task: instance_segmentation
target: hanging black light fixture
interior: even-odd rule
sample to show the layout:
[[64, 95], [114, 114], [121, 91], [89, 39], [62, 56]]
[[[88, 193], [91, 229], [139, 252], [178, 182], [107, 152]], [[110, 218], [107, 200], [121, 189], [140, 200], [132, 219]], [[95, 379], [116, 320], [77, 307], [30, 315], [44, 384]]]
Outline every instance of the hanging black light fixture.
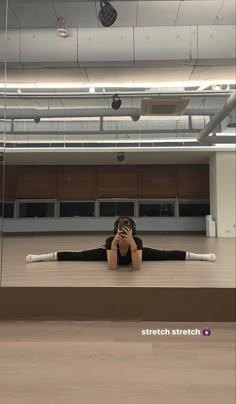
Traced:
[[111, 105], [114, 110], [118, 110], [120, 108], [121, 104], [121, 100], [119, 96], [117, 95], [119, 94], [115, 94], [113, 97], [113, 100]]
[[110, 4], [109, 0], [100, 0], [100, 10], [98, 16], [99, 20], [104, 27], [109, 27], [112, 25], [113, 25], [117, 18], [117, 12], [114, 7]]

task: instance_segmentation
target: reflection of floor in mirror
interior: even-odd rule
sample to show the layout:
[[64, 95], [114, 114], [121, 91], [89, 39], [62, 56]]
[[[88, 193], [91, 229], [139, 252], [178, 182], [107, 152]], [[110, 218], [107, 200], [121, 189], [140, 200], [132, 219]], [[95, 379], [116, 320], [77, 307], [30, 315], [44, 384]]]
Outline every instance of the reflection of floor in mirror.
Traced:
[[[0, 380], [1, 402], [5, 404], [111, 404], [157, 404], [181, 404], [185, 403], [198, 404], [235, 404], [235, 358], [233, 354], [235, 345], [235, 331], [233, 323], [211, 323], [206, 325], [211, 329], [211, 336], [206, 337], [199, 335], [172, 336], [173, 329], [179, 332], [184, 330], [199, 331], [207, 324], [199, 323], [118, 322], [1, 322], [0, 327]], [[163, 336], [159, 335], [143, 336], [141, 330], [153, 330], [171, 334]]]
[[103, 244], [107, 235], [73, 235], [5, 236], [3, 242], [3, 286], [141, 286], [180, 287], [235, 287], [235, 238], [208, 238], [204, 236], [192, 235], [139, 235], [143, 240], [144, 245], [161, 249], [176, 249], [199, 253], [207, 253], [211, 252], [216, 254], [217, 258], [215, 263], [200, 261], [187, 261], [143, 262], [141, 271], [134, 271], [129, 268], [121, 268], [117, 271], [110, 271], [105, 262], [41, 262], [30, 264], [25, 264], [25, 255], [30, 254], [40, 254], [63, 250], [79, 250], [98, 247]]

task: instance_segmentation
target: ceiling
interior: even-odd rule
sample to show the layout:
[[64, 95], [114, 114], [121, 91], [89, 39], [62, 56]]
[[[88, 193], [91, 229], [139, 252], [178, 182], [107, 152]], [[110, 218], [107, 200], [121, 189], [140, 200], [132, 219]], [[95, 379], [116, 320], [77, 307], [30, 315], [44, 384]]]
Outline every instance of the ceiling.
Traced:
[[[55, 133], [71, 132], [74, 140], [84, 132], [87, 140], [90, 135], [102, 140], [115, 131], [114, 138], [122, 139], [125, 135], [144, 139], [150, 137], [158, 139], [175, 138], [195, 139], [198, 131], [204, 128], [211, 117], [219, 111], [235, 88], [235, 1], [228, 0], [142, 1], [111, 1], [119, 16], [112, 27], [103, 28], [98, 20], [99, 1], [9, 0], [9, 8], [6, 12], [6, 0], [0, 1], [0, 130], [3, 140], [32, 141], [32, 136], [52, 139]], [[142, 102], [144, 97], [165, 98], [188, 98], [187, 106], [180, 116], [142, 116], [138, 123], [129, 118], [139, 116]], [[176, 148], [179, 156], [174, 158], [174, 151], [169, 154], [168, 161], [206, 161], [212, 151], [187, 149], [192, 156]], [[126, 164], [134, 164], [138, 158], [139, 164], [152, 163], [158, 150], [148, 151], [143, 149], [141, 158], [140, 151], [127, 152]], [[66, 18], [68, 33], [66, 39], [56, 35], [58, 17]], [[102, 162], [108, 164], [116, 162], [112, 150], [106, 153], [99, 147]], [[233, 111], [216, 130], [224, 135], [226, 126], [236, 119]], [[121, 108], [116, 111], [111, 108], [112, 97], [117, 92], [122, 100]], [[86, 149], [88, 162], [95, 161], [94, 153]], [[27, 162], [35, 159], [25, 150]], [[61, 152], [59, 156], [69, 163], [72, 157], [63, 157]], [[12, 152], [12, 160], [16, 158], [17, 151]], [[81, 151], [79, 163], [84, 164]], [[43, 158], [48, 161], [46, 151]], [[162, 161], [160, 152], [157, 160]], [[163, 153], [164, 162], [168, 155]], [[39, 117], [39, 124], [33, 121]], [[104, 127], [104, 119], [109, 120]], [[98, 121], [93, 121], [93, 117], [97, 117]], [[96, 157], [98, 165], [100, 158]], [[11, 160], [8, 153], [9, 165]]]
[[[145, 1], [129, 0], [117, 1], [113, 0], [112, 2], [119, 15], [113, 27], [137, 27], [180, 26], [203, 25], [235, 25], [235, 2], [232, 0], [213, 0], [157, 1]], [[88, 0], [84, 1], [33, 0], [9, 0], [8, 24], [8, 28], [54, 28], [57, 22], [57, 18], [62, 16], [66, 18], [68, 23], [68, 27], [93, 28], [101, 27], [98, 17], [98, 13], [100, 8], [99, 1]], [[5, 21], [3, 11], [5, 7], [3, 0], [1, 6], [2, 15], [0, 21], [0, 28], [5, 28]]]

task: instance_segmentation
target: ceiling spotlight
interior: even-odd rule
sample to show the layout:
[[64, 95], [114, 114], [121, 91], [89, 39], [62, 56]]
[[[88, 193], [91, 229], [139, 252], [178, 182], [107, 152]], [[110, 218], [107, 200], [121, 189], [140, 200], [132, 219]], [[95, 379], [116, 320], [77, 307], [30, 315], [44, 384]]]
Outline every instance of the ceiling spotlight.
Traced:
[[121, 101], [120, 97], [116, 94], [113, 96], [113, 100], [111, 105], [114, 110], [118, 110], [119, 109], [121, 105]]
[[104, 27], [109, 27], [112, 25], [113, 25], [117, 18], [117, 12], [114, 8], [110, 3], [109, 0], [100, 0], [100, 10], [98, 16], [99, 20]]
[[139, 121], [140, 117], [140, 115], [134, 115], [132, 116], [131, 117], [134, 122], [135, 122]]
[[123, 152], [118, 152], [117, 155], [117, 161], [121, 162], [125, 160], [125, 153]]
[[67, 23], [65, 18], [64, 17], [60, 17], [59, 19], [58, 17], [57, 31], [58, 35], [62, 37], [66, 37], [68, 36]]

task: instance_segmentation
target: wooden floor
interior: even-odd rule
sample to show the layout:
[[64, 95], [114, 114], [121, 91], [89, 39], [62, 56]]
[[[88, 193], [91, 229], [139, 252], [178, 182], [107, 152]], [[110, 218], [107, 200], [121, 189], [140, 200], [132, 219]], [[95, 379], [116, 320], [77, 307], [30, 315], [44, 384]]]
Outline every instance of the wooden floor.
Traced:
[[26, 236], [4, 236], [3, 244], [2, 286], [111, 286], [147, 286], [170, 287], [217, 287], [230, 288], [235, 287], [235, 238], [208, 238], [204, 236], [186, 235], [141, 235], [145, 246], [155, 247], [161, 249], [178, 249], [198, 253], [216, 253], [217, 259], [216, 263], [198, 261], [143, 262], [141, 270], [136, 272], [130, 268], [121, 268], [117, 271], [110, 271], [105, 262], [41, 262], [30, 264], [25, 264], [25, 256], [30, 253], [37, 254], [63, 250], [78, 250], [98, 247], [103, 244], [106, 236], [100, 235], [48, 235]]
[[4, 322], [0, 324], [0, 388], [2, 404], [145, 404], [235, 404], [235, 329], [232, 323], [219, 323], [207, 324], [211, 328], [212, 333], [210, 337], [196, 336], [141, 336], [142, 330], [172, 329], [202, 329], [206, 324], [192, 323], [121, 322], [42, 322], [30, 323], [18, 322], [14, 323]]

